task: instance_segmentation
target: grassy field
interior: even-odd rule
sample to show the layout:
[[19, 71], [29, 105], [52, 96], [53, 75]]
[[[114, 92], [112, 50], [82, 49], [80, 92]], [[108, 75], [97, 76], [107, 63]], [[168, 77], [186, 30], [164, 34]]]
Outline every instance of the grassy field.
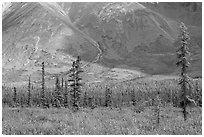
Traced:
[[171, 106], [164, 107], [166, 108], [161, 108], [160, 117], [160, 122], [159, 126], [156, 122], [156, 118], [154, 114], [154, 109], [151, 107], [144, 108], [146, 109], [140, 113], [136, 113], [133, 107], [128, 107], [119, 109], [115, 108], [109, 108], [99, 107], [94, 109], [86, 108], [82, 108], [77, 112], [75, 113], [68, 109], [62, 108], [59, 109], [55, 108], [46, 109], [36, 108], [14, 108], [4, 107], [2, 113], [2, 133], [7, 135], [10, 134], [15, 134], [19, 135], [26, 134], [30, 134], [34, 135], [43, 134], [59, 135], [60, 134], [95, 135], [104, 135], [111, 134], [115, 135], [132, 134], [144, 134], [153, 135], [160, 134], [183, 135], [192, 134], [190, 135], [202, 134], [202, 107], [191, 108], [187, 108], [189, 112], [187, 121], [184, 122], [182, 113], [180, 108], [175, 108]]
[[[156, 78], [140, 79], [130, 81], [111, 83], [99, 83], [84, 85], [82, 88], [82, 94], [79, 101], [80, 110], [76, 112], [72, 112], [70, 105], [70, 93], [69, 88], [66, 90], [63, 86], [59, 91], [52, 88], [46, 88], [46, 100], [50, 107], [46, 109], [41, 109], [41, 101], [40, 97], [41, 87], [35, 87], [31, 88], [30, 105], [28, 105], [28, 87], [17, 87], [16, 98], [14, 98], [14, 92], [13, 87], [2, 86], [2, 103], [3, 107], [2, 114], [2, 134], [16, 134], [20, 135], [27, 134], [48, 134], [55, 135], [64, 134], [87, 135], [97, 135], [116, 134], [120, 135], [127, 134], [142, 134], [153, 135], [158, 134], [179, 135], [192, 134], [190, 135], [202, 134], [202, 83], [201, 79], [196, 79], [192, 80], [192, 88], [188, 88], [188, 94], [190, 98], [194, 99], [197, 105], [196, 107], [188, 107], [187, 121], [184, 121], [182, 110], [179, 106], [180, 87], [178, 85], [178, 80], [173, 78], [169, 79], [165, 78], [161, 79]], [[67, 91], [68, 95], [68, 106], [66, 106], [65, 100], [62, 99], [61, 102], [55, 100], [58, 96], [54, 94], [60, 91], [62, 98]], [[60, 103], [59, 106], [55, 106], [56, 102]], [[107, 93], [110, 94], [110, 98], [108, 99]], [[158, 111], [159, 113], [159, 125], [158, 122]], [[106, 104], [107, 100], [109, 100], [107, 106]]]

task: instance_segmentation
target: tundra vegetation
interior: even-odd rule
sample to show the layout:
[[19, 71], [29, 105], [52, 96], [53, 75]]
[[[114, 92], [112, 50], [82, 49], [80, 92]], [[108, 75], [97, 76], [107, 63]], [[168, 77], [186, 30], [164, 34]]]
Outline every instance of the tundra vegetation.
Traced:
[[[202, 134], [202, 84], [201, 79], [186, 78], [184, 67], [185, 69], [187, 62], [184, 54], [187, 51], [181, 49], [186, 48], [183, 44], [180, 49], [180, 53], [178, 49], [178, 58], [180, 59], [177, 64], [181, 66], [181, 79], [174, 78], [161, 80], [159, 79], [143, 78], [120, 82], [112, 81], [97, 83], [82, 83], [80, 75], [83, 72], [80, 66], [80, 60], [79, 56], [75, 62], [74, 60], [69, 76], [55, 75], [56, 82], [54, 87], [47, 87], [45, 79], [45, 65], [43, 61], [42, 65], [42, 83], [38, 86], [33, 84], [32, 77], [28, 77], [28, 85], [24, 87], [9, 87], [5, 85], [2, 86], [2, 103], [3, 107], [2, 116], [2, 133], [5, 134], [61, 134], [119, 134], [175, 134]], [[184, 120], [182, 114], [184, 114]]]

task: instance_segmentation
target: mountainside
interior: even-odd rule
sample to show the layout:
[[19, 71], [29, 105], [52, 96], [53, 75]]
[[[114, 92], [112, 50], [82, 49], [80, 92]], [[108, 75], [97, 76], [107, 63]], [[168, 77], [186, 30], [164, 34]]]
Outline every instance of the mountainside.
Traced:
[[47, 78], [50, 81], [55, 74], [67, 74], [72, 62], [78, 54], [82, 58], [85, 72], [84, 77], [87, 81], [101, 81], [107, 79], [128, 79], [136, 77], [140, 77], [149, 74], [157, 74], [174, 75], [179, 72], [175, 65], [176, 59], [176, 50], [179, 43], [177, 39], [179, 32], [179, 22], [182, 21], [186, 24], [189, 30], [191, 39], [189, 47], [192, 54], [190, 57], [191, 66], [189, 73], [193, 76], [201, 76], [202, 66], [202, 7], [201, 3], [107, 3], [59, 3], [55, 4], [39, 3], [13, 3], [3, 12], [2, 19], [2, 52], [3, 78], [3, 82], [17, 82], [26, 81], [27, 77], [31, 75], [32, 79], [38, 81], [41, 74], [40, 70], [42, 61], [45, 61]]

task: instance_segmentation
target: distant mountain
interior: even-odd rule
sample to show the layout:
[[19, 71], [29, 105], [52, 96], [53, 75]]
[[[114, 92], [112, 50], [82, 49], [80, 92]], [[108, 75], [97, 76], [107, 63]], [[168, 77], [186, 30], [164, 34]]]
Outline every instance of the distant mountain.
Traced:
[[[84, 64], [90, 63], [85, 69], [86, 75], [91, 79], [100, 80], [112, 76], [111, 70], [115, 70], [129, 75], [131, 69], [132, 75], [158, 74], [173, 75], [178, 74], [178, 70], [175, 65], [176, 59], [175, 53], [179, 43], [177, 39], [179, 32], [179, 22], [183, 21], [187, 26], [189, 30], [191, 38], [189, 47], [191, 52], [190, 61], [192, 66], [188, 73], [193, 76], [201, 76], [202, 66], [202, 7], [201, 3], [101, 3], [58, 3], [63, 10], [67, 15], [64, 20], [70, 19], [71, 26], [64, 24], [63, 19], [58, 17], [46, 7], [38, 3], [11, 3], [10, 7], [3, 12], [2, 19], [2, 46], [3, 82], [6, 81], [25, 81], [28, 75], [32, 75], [33, 79], [39, 80], [41, 63], [45, 60], [47, 74], [50, 80], [53, 74], [66, 74], [76, 56], [80, 55]], [[110, 10], [118, 10], [119, 8], [125, 11], [124, 13], [110, 12]], [[100, 58], [96, 63], [92, 63], [102, 51]], [[102, 19], [108, 16], [109, 22]], [[88, 40], [84, 37], [90, 37], [91, 40]], [[95, 46], [91, 41], [98, 43]], [[116, 22], [118, 18], [121, 22]], [[16, 75], [16, 79], [11, 77]], [[137, 72], [133, 74], [132, 71]]]

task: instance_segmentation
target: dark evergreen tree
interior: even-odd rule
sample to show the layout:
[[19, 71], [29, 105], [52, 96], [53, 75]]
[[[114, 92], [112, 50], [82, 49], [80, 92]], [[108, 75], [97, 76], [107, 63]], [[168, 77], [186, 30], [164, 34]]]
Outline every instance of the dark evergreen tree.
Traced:
[[65, 85], [64, 96], [64, 107], [67, 108], [69, 104], [68, 99], [68, 88], [67, 81], [65, 81]]
[[20, 96], [20, 106], [23, 107], [25, 106], [22, 104], [24, 104], [24, 100], [25, 98], [24, 93], [21, 93]]
[[56, 80], [55, 87], [56, 85], [55, 89], [60, 90], [60, 84], [58, 75], [56, 75]]
[[131, 92], [131, 97], [132, 105], [135, 106], [136, 106], [136, 97], [134, 89], [132, 89]]
[[156, 98], [154, 100], [155, 110], [156, 122], [159, 127], [160, 121], [160, 109], [162, 104], [160, 103], [162, 103], [161, 100], [160, 95], [160, 91], [158, 90]]
[[14, 87], [14, 96], [13, 96], [14, 108], [16, 106], [17, 98], [17, 94], [16, 87]]
[[111, 97], [112, 93], [110, 89], [107, 87], [106, 86], [105, 95], [105, 106], [108, 107], [111, 105]]
[[64, 86], [64, 80], [62, 76], [61, 88], [63, 92]]
[[55, 90], [55, 107], [61, 107], [63, 103], [63, 96], [62, 91], [60, 87], [59, 77], [57, 76], [56, 75], [56, 80], [55, 87], [56, 85]]
[[183, 110], [184, 120], [188, 119], [187, 118], [187, 114], [186, 107], [187, 106], [186, 102], [187, 98], [186, 100], [187, 88], [188, 81], [187, 68], [189, 67], [189, 63], [187, 59], [187, 55], [189, 55], [189, 51], [187, 50], [189, 50], [187, 46], [188, 44], [188, 40], [190, 39], [189, 34], [187, 31], [187, 28], [184, 23], [181, 23], [180, 30], [181, 28], [181, 33], [179, 37], [179, 38], [181, 42], [181, 44], [177, 51], [178, 62], [175, 64], [179, 67], [181, 67], [181, 69], [179, 85], [181, 85], [182, 96], [181, 97], [181, 102], [183, 102], [183, 107], [182, 105]]
[[73, 62], [71, 70], [70, 79], [68, 81], [72, 82], [71, 83], [70, 85], [71, 89], [70, 93], [71, 97], [71, 101], [74, 111], [78, 110], [79, 108], [79, 101], [81, 93], [80, 86], [81, 88], [82, 84], [80, 81], [82, 80], [79, 75], [79, 74], [83, 72], [81, 66], [81, 62], [80, 64], [81, 60], [79, 56], [78, 56], [76, 61]]
[[41, 107], [45, 107], [45, 77], [44, 79], [45, 75], [44, 64], [44, 62], [42, 62], [42, 84], [41, 97]]
[[31, 106], [30, 102], [31, 104], [31, 83], [30, 78], [29, 76], [28, 89], [28, 100], [27, 105], [30, 106]]
[[83, 101], [83, 106], [86, 107], [88, 105], [87, 100], [87, 92], [85, 90]]

